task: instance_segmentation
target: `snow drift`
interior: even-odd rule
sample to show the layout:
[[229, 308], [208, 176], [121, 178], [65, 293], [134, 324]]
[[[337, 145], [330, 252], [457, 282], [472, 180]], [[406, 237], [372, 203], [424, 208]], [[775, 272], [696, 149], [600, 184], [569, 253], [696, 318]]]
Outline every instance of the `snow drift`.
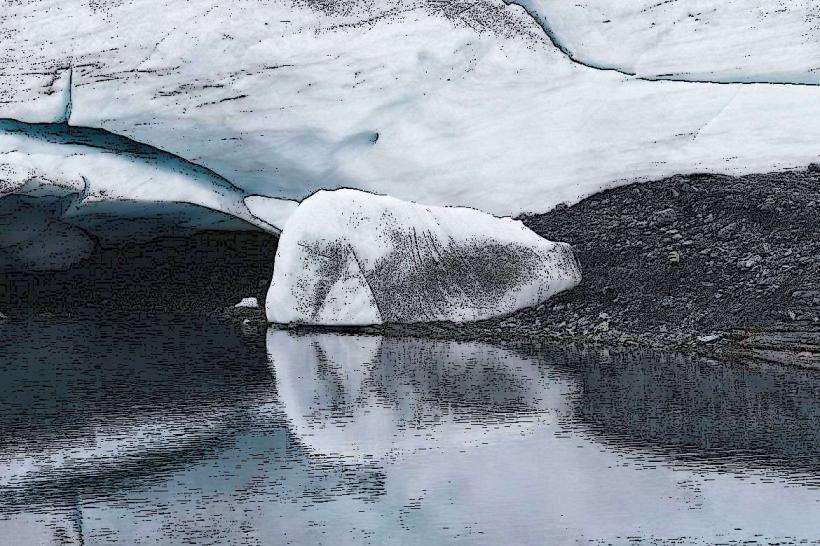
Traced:
[[[500, 0], [410, 0], [307, 2], [292, 0], [248, 0], [243, 2], [142, 0], [91, 2], [81, 0], [5, 3], [0, 24], [3, 45], [0, 57], [0, 116], [39, 122], [65, 121], [64, 89], [73, 86], [69, 124], [105, 128], [202, 165], [252, 194], [301, 199], [319, 188], [353, 187], [425, 203], [471, 206], [502, 215], [545, 210], [558, 203], [576, 201], [608, 186], [684, 172], [748, 173], [803, 166], [818, 159], [820, 88], [804, 86], [722, 85], [645, 81], [576, 64], [550, 42], [542, 28], [520, 6], [507, 6]], [[818, 50], [801, 6], [772, 0], [751, 11], [743, 2], [725, 2], [715, 8], [719, 20], [682, 2], [596, 0], [582, 3], [542, 2], [561, 40], [578, 53], [589, 43], [591, 61], [610, 62], [650, 75], [674, 69], [681, 80], [694, 73], [711, 74], [738, 65], [737, 77], [772, 76], [775, 69], [815, 78]], [[732, 51], [716, 50], [718, 38]], [[747, 58], [735, 53], [748, 50], [754, 54]]]
[[344, 189], [333, 191], [320, 191], [302, 202], [290, 218], [279, 240], [272, 283], [267, 296], [266, 313], [271, 322], [331, 325], [357, 325], [435, 321], [473, 321], [501, 315], [542, 302], [557, 292], [574, 287], [580, 280], [580, 271], [569, 244], [546, 241], [516, 220], [491, 216], [473, 209], [425, 206], [354, 190]]

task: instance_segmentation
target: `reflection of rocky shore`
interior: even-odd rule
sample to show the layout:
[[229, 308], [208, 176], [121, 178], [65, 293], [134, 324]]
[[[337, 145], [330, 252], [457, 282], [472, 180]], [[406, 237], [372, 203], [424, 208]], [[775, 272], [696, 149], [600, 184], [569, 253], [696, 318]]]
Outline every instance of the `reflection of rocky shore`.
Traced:
[[522, 357], [513, 352], [483, 344], [321, 333], [297, 334], [272, 328], [268, 331], [267, 344], [270, 361], [276, 379], [278, 398], [294, 433], [307, 446], [321, 454], [379, 458], [416, 449], [447, 448], [479, 443], [506, 435], [519, 435], [533, 423], [530, 415], [556, 413], [568, 403], [563, 399], [570, 386], [556, 377], [548, 378], [536, 360]]
[[[771, 365], [755, 366], [739, 366], [648, 351], [614, 351], [610, 352], [590, 352], [577, 366], [581, 394], [575, 416], [596, 437], [626, 450], [647, 449], [666, 455], [672, 461], [722, 466], [727, 469], [774, 468], [790, 471], [817, 471], [820, 467], [820, 379], [815, 372]], [[806, 479], [817, 480], [809, 474]]]

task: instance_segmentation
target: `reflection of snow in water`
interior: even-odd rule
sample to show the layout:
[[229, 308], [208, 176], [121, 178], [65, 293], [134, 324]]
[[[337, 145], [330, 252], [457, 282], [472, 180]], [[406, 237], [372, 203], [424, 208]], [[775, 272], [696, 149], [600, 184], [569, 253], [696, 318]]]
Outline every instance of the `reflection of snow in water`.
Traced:
[[105, 472], [118, 472], [147, 460], [171, 456], [175, 453], [215, 443], [234, 432], [233, 427], [247, 425], [248, 418], [244, 409], [229, 409], [207, 408], [203, 411], [192, 414], [164, 415], [136, 415], [126, 423], [122, 418], [110, 424], [92, 427], [81, 436], [54, 440], [33, 451], [16, 449], [0, 451], [0, 488], [22, 488], [98, 475]]
[[299, 336], [271, 328], [267, 337], [268, 352], [276, 380], [278, 395], [293, 430], [305, 445], [320, 454], [379, 459], [405, 452], [428, 449], [453, 449], [522, 435], [567, 409], [567, 394], [571, 389], [567, 382], [545, 377], [537, 362], [485, 344], [423, 341], [407, 339], [321, 334]]

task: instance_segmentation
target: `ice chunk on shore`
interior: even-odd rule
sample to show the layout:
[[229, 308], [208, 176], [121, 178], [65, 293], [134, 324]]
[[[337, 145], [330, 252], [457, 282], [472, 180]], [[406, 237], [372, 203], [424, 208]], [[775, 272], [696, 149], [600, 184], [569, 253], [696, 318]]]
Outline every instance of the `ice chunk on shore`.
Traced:
[[234, 305], [234, 308], [248, 308], [255, 309], [259, 307], [257, 298], [253, 297], [246, 297], [241, 299], [238, 303]]
[[580, 280], [581, 273], [570, 246], [545, 240], [514, 219], [494, 217], [474, 209], [425, 206], [355, 190], [343, 189], [334, 191], [319, 191], [304, 201], [290, 217], [279, 242], [271, 287], [266, 298], [266, 313], [271, 322], [331, 325], [354, 325], [440, 321], [459, 322], [481, 320], [540, 303], [556, 293], [574, 287]]

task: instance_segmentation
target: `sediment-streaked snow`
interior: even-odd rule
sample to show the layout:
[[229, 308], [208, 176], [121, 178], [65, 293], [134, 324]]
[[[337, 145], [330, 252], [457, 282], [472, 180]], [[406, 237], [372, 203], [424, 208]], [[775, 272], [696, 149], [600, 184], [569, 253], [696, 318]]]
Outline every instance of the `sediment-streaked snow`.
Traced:
[[[71, 123], [109, 129], [207, 166], [251, 194], [301, 199], [318, 188], [355, 187], [426, 203], [467, 205], [502, 214], [543, 210], [627, 181], [695, 171], [742, 173], [804, 166], [820, 157], [820, 88], [761, 85], [718, 85], [643, 81], [578, 65], [553, 46], [539, 25], [519, 6], [507, 6], [500, 0], [433, 2], [340, 0], [332, 3], [250, 0], [242, 3], [139, 0], [106, 4], [54, 0], [6, 5], [0, 25], [4, 48], [0, 61], [0, 116], [57, 122], [64, 114], [66, 74], [73, 65]], [[773, 63], [791, 71], [814, 62], [795, 34], [797, 6], [763, 20], [754, 30], [737, 1], [720, 8], [722, 26], [735, 16], [743, 32], [713, 25], [687, 42], [686, 32], [641, 34], [624, 42], [609, 38], [603, 43], [615, 53], [637, 51], [646, 58], [673, 59], [679, 50], [699, 66], [681, 66], [680, 71], [713, 70], [717, 62], [736, 63], [744, 74], [771, 72]], [[608, 25], [686, 27], [691, 19], [675, 20], [690, 8], [674, 3], [646, 11], [624, 6]], [[763, 36], [750, 58], [735, 62], [719, 49], [696, 45], [702, 36], [724, 35], [722, 43], [738, 51]], [[559, 33], [572, 47], [578, 39], [595, 40], [594, 32], [568, 16]], [[788, 48], [789, 65], [777, 48], [766, 49], [773, 42]], [[653, 61], [651, 74], [666, 66]], [[574, 4], [559, 10], [576, 12]]]
[[545, 240], [514, 219], [498, 218], [474, 209], [455, 207], [430, 207], [350, 189], [320, 191], [303, 201], [288, 221], [278, 243], [273, 278], [266, 300], [266, 313], [271, 322], [331, 325], [357, 325], [435, 321], [477, 321], [541, 303], [556, 293], [576, 286], [582, 273], [568, 244]]

